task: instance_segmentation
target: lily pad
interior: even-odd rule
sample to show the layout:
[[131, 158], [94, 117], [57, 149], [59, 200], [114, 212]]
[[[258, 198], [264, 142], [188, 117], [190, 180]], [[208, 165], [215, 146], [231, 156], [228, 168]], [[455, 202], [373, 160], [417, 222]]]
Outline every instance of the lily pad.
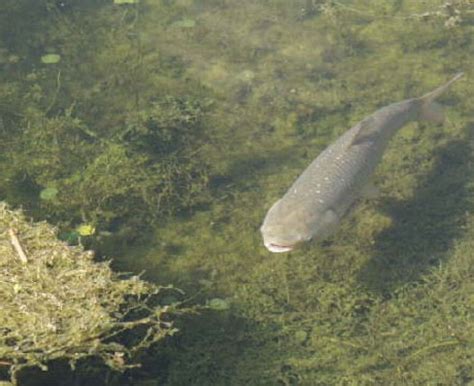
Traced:
[[77, 226], [75, 230], [81, 236], [90, 236], [94, 234], [95, 232], [95, 228], [93, 225], [89, 224], [82, 224], [78, 226]]
[[58, 191], [56, 188], [52, 187], [47, 187], [40, 192], [40, 199], [47, 201], [51, 201], [55, 199], [58, 193]]
[[173, 27], [186, 28], [191, 28], [195, 27], [196, 23], [196, 21], [192, 19], [186, 19], [188, 18], [176, 21], [173, 23], [172, 24]]
[[231, 307], [230, 306], [229, 302], [224, 299], [218, 298], [213, 298], [207, 302], [207, 306], [212, 309], [215, 310], [220, 311], [227, 310]]
[[41, 62], [45, 64], [53, 64], [57, 63], [61, 60], [61, 56], [58, 54], [46, 54], [41, 57]]
[[139, 2], [139, 0], [114, 0], [114, 4], [134, 4]]

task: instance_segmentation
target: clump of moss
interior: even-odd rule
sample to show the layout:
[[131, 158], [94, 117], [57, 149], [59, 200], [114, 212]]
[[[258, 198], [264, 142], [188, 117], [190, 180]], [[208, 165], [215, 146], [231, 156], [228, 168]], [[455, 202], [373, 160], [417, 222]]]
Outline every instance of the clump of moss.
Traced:
[[71, 247], [56, 239], [55, 230], [47, 223], [31, 223], [18, 211], [9, 210], [5, 203], [0, 203], [0, 294], [2, 301], [0, 316], [0, 366], [9, 368], [11, 380], [15, 381], [21, 370], [35, 366], [47, 371], [48, 363], [54, 360], [67, 360], [72, 365], [85, 358], [97, 358], [109, 368], [120, 371], [133, 366], [134, 354], [176, 331], [169, 319], [169, 312], [173, 309], [173, 305], [164, 306], [154, 305], [150, 301], [164, 289], [146, 282], [137, 277], [121, 278], [111, 270], [108, 262], [94, 263], [91, 253], [79, 247]]

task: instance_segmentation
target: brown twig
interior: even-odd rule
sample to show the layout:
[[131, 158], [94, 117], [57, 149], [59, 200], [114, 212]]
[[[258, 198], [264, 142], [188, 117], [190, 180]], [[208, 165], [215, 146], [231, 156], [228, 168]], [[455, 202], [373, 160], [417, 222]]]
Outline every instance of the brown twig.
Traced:
[[10, 228], [8, 232], [9, 234], [11, 243], [13, 247], [17, 253], [21, 262], [25, 264], [28, 262], [27, 256], [26, 255], [19, 241], [17, 236], [17, 232], [14, 228]]

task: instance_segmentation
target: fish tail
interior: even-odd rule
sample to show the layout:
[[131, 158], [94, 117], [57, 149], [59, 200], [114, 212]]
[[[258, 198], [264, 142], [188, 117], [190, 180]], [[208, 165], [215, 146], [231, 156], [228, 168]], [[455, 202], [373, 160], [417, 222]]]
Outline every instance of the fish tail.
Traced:
[[459, 72], [461, 73], [456, 74], [453, 78], [443, 85], [428, 93], [417, 99], [421, 100], [421, 108], [420, 119], [429, 121], [435, 123], [440, 124], [444, 122], [444, 115], [442, 106], [435, 101], [438, 97], [446, 91], [452, 84], [463, 76], [463, 72]]

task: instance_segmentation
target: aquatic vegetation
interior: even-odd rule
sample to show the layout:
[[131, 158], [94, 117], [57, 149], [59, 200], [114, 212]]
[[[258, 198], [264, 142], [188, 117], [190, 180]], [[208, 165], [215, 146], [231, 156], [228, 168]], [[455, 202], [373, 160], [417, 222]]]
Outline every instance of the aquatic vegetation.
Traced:
[[139, 2], [139, 0], [114, 0], [114, 3], [117, 4], [135, 4]]
[[89, 224], [82, 224], [78, 226], [77, 226], [75, 230], [80, 236], [90, 236], [94, 234], [96, 230], [94, 226]]
[[[230, 298], [232, 306], [228, 314], [208, 315], [188, 321], [178, 346], [169, 347], [170, 373], [164, 384], [222, 384], [239, 385], [387, 384], [463, 383], [472, 381], [473, 334], [471, 318], [473, 290], [472, 216], [473, 200], [471, 135], [469, 122], [471, 75], [443, 100], [448, 106], [448, 123], [442, 127], [416, 123], [400, 131], [375, 178], [382, 191], [380, 199], [363, 203], [344, 224], [335, 237], [322, 245], [311, 245], [286, 257], [273, 257], [265, 253], [257, 231], [266, 210], [322, 148], [374, 109], [392, 102], [426, 92], [456, 72], [469, 68], [473, 53], [466, 44], [472, 40], [472, 25], [467, 23], [447, 29], [443, 18], [421, 19], [411, 16], [424, 11], [421, 2], [356, 2], [352, 7], [342, 2], [328, 2], [311, 17], [299, 18], [298, 9], [275, 1], [264, 7], [248, 2], [193, 14], [211, 33], [182, 36], [170, 30], [172, 45], [164, 45], [165, 52], [183, 57], [189, 66], [185, 73], [199, 78], [221, 96], [217, 108], [226, 111], [216, 116], [221, 129], [213, 138], [220, 146], [222, 157], [209, 153], [221, 174], [215, 181], [215, 200], [207, 211], [199, 211], [188, 219], [178, 219], [157, 228], [156, 243], [131, 262], [123, 260], [119, 263], [128, 269], [146, 266], [151, 277], [164, 278], [192, 290], [202, 290], [202, 298]], [[245, 94], [237, 90], [236, 81], [245, 70], [253, 75]], [[218, 47], [222, 55], [203, 67], [208, 47]], [[466, 2], [462, 11], [468, 16], [470, 8]], [[429, 8], [436, 10], [441, 1]]]
[[56, 197], [58, 193], [58, 191], [56, 188], [52, 187], [48, 187], [40, 191], [40, 199], [48, 201], [49, 200], [54, 200]]
[[61, 58], [62, 57], [58, 54], [46, 54], [42, 56], [41, 57], [41, 62], [45, 64], [55, 64], [60, 62]]
[[179, 20], [173, 23], [172, 24], [173, 27], [186, 28], [191, 28], [195, 27], [196, 23], [195, 20], [191, 19], [181, 19], [183, 20]]
[[228, 301], [224, 299], [216, 298], [211, 298], [207, 303], [207, 307], [208, 307], [213, 310], [222, 311], [228, 310], [230, 307], [230, 305]]
[[94, 360], [98, 360], [97, 367], [104, 366], [110, 370], [121, 371], [136, 366], [137, 354], [151, 345], [177, 332], [170, 318], [175, 305], [160, 306], [152, 302], [164, 289], [146, 282], [137, 276], [123, 277], [111, 270], [109, 262], [94, 262], [92, 253], [79, 247], [71, 247], [56, 239], [54, 228], [44, 222], [32, 223], [21, 212], [10, 210], [4, 203], [0, 203], [0, 247], [2, 258], [0, 293], [2, 297], [2, 311], [0, 315], [0, 364], [3, 376], [7, 370], [12, 381], [22, 384], [35, 367], [45, 371], [59, 361], [66, 361], [71, 367], [82, 366], [89, 360], [89, 366], [93, 367]]
[[[209, 162], [204, 159], [202, 149], [207, 140], [204, 122], [211, 105], [212, 96], [205, 92], [174, 92], [176, 81], [167, 88], [162, 85], [170, 82], [163, 75], [178, 71], [176, 64], [163, 59], [163, 70], [156, 81], [149, 81], [155, 76], [156, 68], [153, 57], [150, 64], [143, 63], [139, 42], [131, 36], [136, 20], [126, 17], [128, 12], [126, 6], [121, 14], [113, 15], [123, 28], [91, 35], [77, 33], [65, 20], [66, 15], [55, 8], [47, 10], [51, 22], [39, 21], [43, 33], [32, 36], [41, 42], [48, 36], [57, 36], [56, 45], [79, 38], [74, 44], [63, 43], [61, 47], [62, 59], [57, 65], [28, 70], [26, 81], [10, 82], [0, 96], [0, 108], [5, 129], [0, 134], [5, 148], [2, 152], [7, 165], [3, 170], [2, 189], [12, 204], [28, 206], [38, 217], [50, 219], [68, 231], [85, 222], [99, 229], [119, 233], [126, 239], [142, 236], [153, 222], [167, 215], [188, 209], [208, 201]], [[87, 13], [82, 20], [91, 24], [90, 30], [100, 29], [110, 15], [104, 12], [91, 19]], [[48, 187], [54, 187], [58, 192], [50, 197]], [[115, 66], [118, 56], [123, 61], [120, 67]]]
[[[222, 311], [211, 309], [180, 321], [180, 337], [148, 352], [142, 368], [131, 370], [135, 379], [155, 379], [166, 385], [453, 384], [468, 384], [473, 381], [473, 301], [474, 178], [472, 164], [472, 84], [473, 30], [471, 1], [431, 2], [383, 1], [265, 1], [180, 0], [176, 1], [143, 1], [133, 7], [93, 2], [72, 2], [70, 10], [51, 7], [34, 34], [23, 21], [25, 12], [15, 2], [15, 27], [0, 11], [0, 32], [9, 36], [7, 52], [21, 56], [20, 66], [6, 64], [0, 94], [0, 195], [55, 223], [66, 222], [64, 239], [80, 240], [76, 227], [84, 223], [96, 228], [95, 237], [109, 240], [109, 245], [125, 255], [113, 265], [127, 271], [141, 272], [160, 283], [172, 283], [197, 295], [189, 301], [226, 308]], [[269, 206], [319, 152], [352, 125], [381, 106], [426, 92], [463, 69], [466, 79], [440, 101], [447, 106], [448, 121], [442, 128], [423, 123], [406, 126], [394, 139], [374, 179], [381, 190], [379, 199], [362, 202], [333, 238], [320, 245], [310, 245], [285, 257], [267, 255], [257, 231]], [[29, 68], [27, 57], [38, 63], [38, 54], [50, 46], [62, 54], [60, 63]], [[154, 229], [155, 239], [126, 249], [123, 240]], [[40, 200], [40, 191], [54, 186], [58, 191], [54, 200]], [[163, 305], [177, 300], [169, 295]], [[161, 363], [167, 372], [156, 372]]]
[[[128, 120], [105, 135], [90, 128], [70, 111], [50, 117], [35, 105], [42, 103], [44, 99], [42, 87], [36, 85], [29, 89], [27, 98], [33, 102], [17, 116], [7, 122], [8, 127], [23, 127], [21, 131], [7, 130], [1, 133], [4, 143], [8, 143], [3, 152], [7, 165], [4, 169], [5, 178], [3, 186], [12, 204], [23, 204], [36, 211], [37, 216], [46, 217], [65, 228], [73, 228], [79, 223], [86, 222], [102, 230], [113, 230], [128, 229], [122, 236], [132, 238], [142, 235], [153, 221], [167, 214], [190, 208], [207, 200], [209, 165], [203, 159], [199, 151], [206, 139], [203, 134], [202, 121], [210, 103], [190, 98], [163, 97], [146, 108], [134, 114]], [[30, 202], [23, 202], [26, 196]]]

